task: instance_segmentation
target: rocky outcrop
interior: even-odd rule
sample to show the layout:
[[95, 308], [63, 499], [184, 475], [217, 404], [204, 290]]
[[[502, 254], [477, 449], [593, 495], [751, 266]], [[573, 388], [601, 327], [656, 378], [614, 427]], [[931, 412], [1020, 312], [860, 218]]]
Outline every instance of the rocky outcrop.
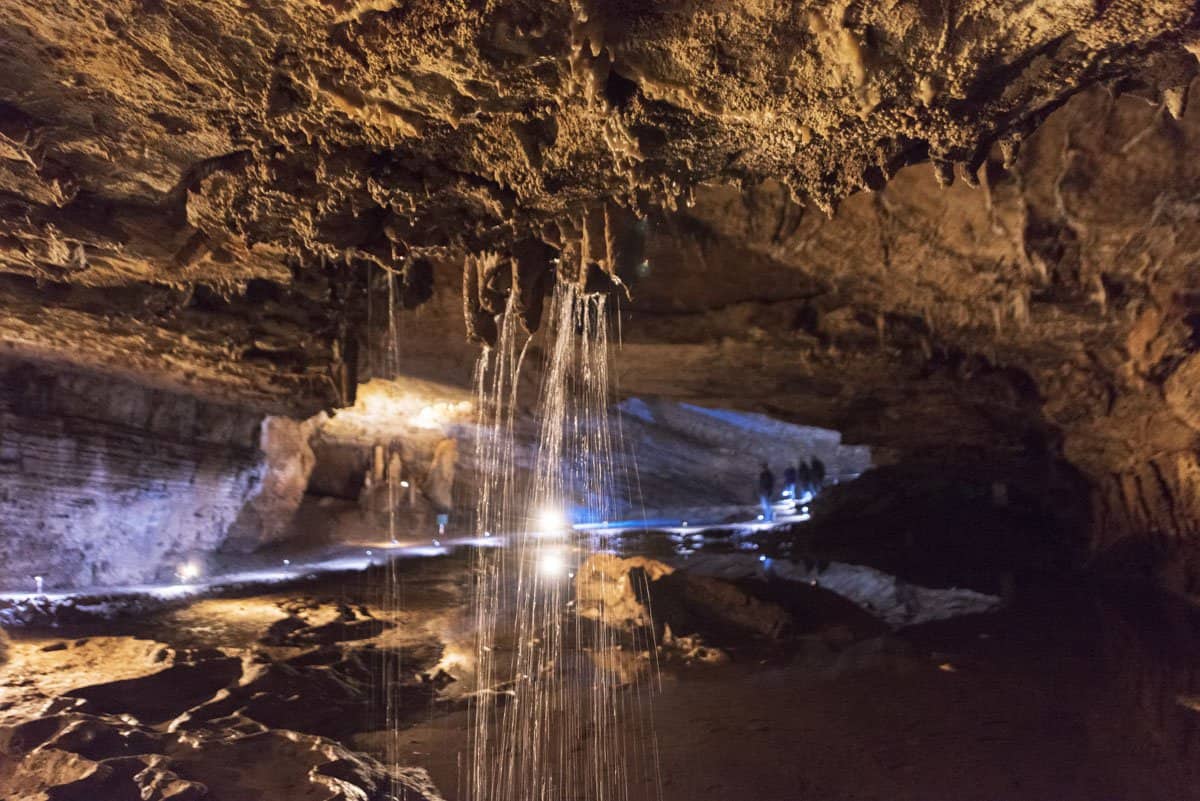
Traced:
[[261, 483], [227, 533], [226, 548], [249, 550], [284, 539], [293, 533], [293, 518], [300, 507], [317, 460], [310, 442], [323, 419], [319, 415], [302, 422], [283, 417], [268, 416], [261, 423], [260, 444], [264, 468]]
[[758, 599], [729, 582], [676, 569], [659, 561], [640, 557], [622, 558], [598, 553], [581, 565], [575, 577], [575, 603], [581, 616], [615, 628], [653, 628], [659, 640], [666, 636], [703, 634], [706, 641], [745, 637], [778, 639], [792, 633], [792, 616], [778, 604]]
[[65, 801], [88, 801], [92, 799], [171, 799], [175, 801], [237, 801], [284, 797], [301, 801], [342, 798], [388, 801], [398, 798], [433, 801], [441, 798], [423, 770], [407, 768], [388, 768], [372, 758], [350, 751], [335, 741], [291, 731], [265, 728], [248, 721], [238, 728], [165, 733], [149, 729], [119, 717], [69, 712], [14, 726], [0, 733], [0, 751], [14, 766], [0, 775], [0, 788], [8, 798], [53, 798]]
[[11, 589], [35, 590], [34, 576], [42, 576], [45, 589], [174, 579], [176, 568], [194, 555], [214, 551], [261, 482], [263, 467], [257, 444], [259, 414], [86, 374], [55, 372], [9, 363], [0, 386], [0, 467], [4, 488], [0, 496], [0, 574]]
[[280, 537], [301, 499], [311, 467], [311, 450], [305, 455], [308, 427], [288, 420], [271, 420], [264, 427], [261, 413], [92, 374], [35, 367], [29, 363], [2, 362], [0, 380], [0, 584], [7, 589], [28, 591], [175, 580], [180, 565], [193, 561], [199, 564], [224, 545], [253, 548]]
[[1009, 469], [1027, 483], [1064, 460], [1089, 484], [1093, 507], [1078, 523], [1096, 555], [1128, 539], [1160, 538], [1167, 583], [1192, 594], [1200, 584], [1185, 551], [1194, 550], [1198, 493], [1192, 379], [1196, 335], [1193, 200], [1200, 178], [1181, 154], [1193, 151], [1200, 124], [1193, 109], [1176, 118], [1138, 97], [1095, 91], [1076, 97], [1046, 121], [1006, 171], [998, 150], [979, 172], [983, 187], [940, 187], [932, 167], [904, 169], [877, 193], [852, 196], [832, 219], [791, 203], [784, 188], [767, 184], [742, 193], [719, 187], [697, 194], [696, 207], [652, 227], [647, 247], [648, 274], [631, 288], [638, 300], [623, 355], [622, 386], [758, 409], [840, 430], [846, 438], [910, 456], [924, 453], [984, 475]]
[[[0, 798], [17, 799], [229, 801], [288, 799], [379, 801], [437, 801], [441, 797], [423, 770], [398, 765], [401, 753], [388, 749], [383, 762], [347, 747], [351, 733], [376, 730], [390, 734], [430, 714], [432, 699], [452, 679], [433, 670], [443, 655], [443, 644], [420, 629], [397, 631], [399, 620], [383, 625], [378, 608], [300, 596], [273, 603], [243, 596], [237, 599], [207, 599], [210, 609], [191, 621], [157, 618], [163, 635], [202, 642], [186, 647], [127, 636], [101, 636], [54, 642], [27, 639], [16, 644], [13, 659], [0, 673], [4, 694], [0, 709]], [[142, 609], [142, 622], [156, 619], [157, 612]], [[380, 675], [396, 676], [396, 681], [381, 682]]]

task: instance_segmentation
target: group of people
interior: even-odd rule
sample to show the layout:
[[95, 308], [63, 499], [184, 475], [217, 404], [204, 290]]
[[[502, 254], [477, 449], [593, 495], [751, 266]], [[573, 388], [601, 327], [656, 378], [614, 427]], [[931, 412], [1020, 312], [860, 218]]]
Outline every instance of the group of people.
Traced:
[[[782, 496], [799, 502], [806, 498], [815, 497], [823, 486], [826, 474], [825, 464], [815, 455], [810, 462], [801, 459], [798, 467], [790, 464], [784, 469]], [[759, 496], [763, 511], [763, 520], [774, 520], [773, 504], [775, 488], [775, 478], [767, 462], [763, 462], [758, 484]]]

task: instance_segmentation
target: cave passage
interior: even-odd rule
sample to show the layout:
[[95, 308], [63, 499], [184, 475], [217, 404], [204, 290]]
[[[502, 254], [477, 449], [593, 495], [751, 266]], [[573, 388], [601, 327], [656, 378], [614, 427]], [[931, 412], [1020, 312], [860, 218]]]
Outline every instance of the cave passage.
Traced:
[[0, 801], [1039, 801], [1200, 801], [1200, 102], [1200, 15], [1193, 0], [927, 2], [548, 0], [0, 0]]
[[[194, 452], [243, 457], [254, 472], [233, 527], [206, 549], [195, 542], [196, 523], [171, 527], [181, 495], [126, 454], [126, 435], [111, 418], [137, 409], [156, 421], [221, 419], [232, 412], [178, 395], [30, 367], [11, 374], [42, 382], [37, 406], [7, 406], [7, 436], [22, 429], [44, 461], [40, 497], [57, 499], [43, 513], [92, 509], [68, 522], [104, 535], [70, 566], [31, 539], [6, 546], [43, 572], [35, 582], [8, 567], [0, 621], [7, 630], [0, 725], [6, 733], [0, 784], [13, 798], [82, 797], [158, 782], [202, 798], [249, 799], [344, 781], [377, 799], [519, 798], [581, 780], [599, 797], [656, 800], [727, 791], [741, 798], [1188, 798], [1193, 778], [1187, 756], [1197, 705], [1192, 667], [1200, 622], [1193, 610], [1148, 588], [1114, 595], [1062, 572], [1071, 554], [1072, 523], [1009, 471], [971, 471], [844, 442], [841, 433], [753, 412], [651, 396], [620, 397], [587, 383], [603, 373], [588, 325], [570, 322], [594, 301], [568, 294], [557, 326], [570, 334], [524, 397], [517, 363], [526, 341], [502, 331], [475, 393], [425, 379], [376, 378], [358, 387], [354, 406], [305, 420], [263, 417], [239, 451], [206, 448], [213, 428], [189, 429]], [[132, 498], [154, 514], [106, 517], [94, 511]], [[1127, 749], [1129, 731], [1154, 732], [1154, 748]], [[85, 409], [73, 404], [80, 393], [126, 401]], [[65, 766], [38, 761], [57, 753], [75, 755]], [[773, 480], [762, 506], [764, 462]], [[94, 467], [77, 473], [82, 446]]]

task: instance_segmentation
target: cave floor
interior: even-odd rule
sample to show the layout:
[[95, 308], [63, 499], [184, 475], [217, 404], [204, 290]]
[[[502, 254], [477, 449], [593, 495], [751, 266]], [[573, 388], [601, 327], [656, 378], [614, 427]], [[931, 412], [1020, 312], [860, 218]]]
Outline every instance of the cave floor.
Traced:
[[[1196, 658], [1196, 617], [1188, 612], [1191, 643], [1173, 642], [1165, 655], [1158, 640], [1152, 653], [1129, 646], [1126, 611], [1080, 592], [1044, 592], [999, 613], [926, 625], [850, 647], [832, 662], [819, 644], [721, 665], [667, 666], [661, 674], [661, 689], [644, 715], [656, 728], [661, 762], [661, 797], [649, 778], [634, 786], [631, 798], [670, 801], [705, 798], [769, 801], [810, 799], [814, 801], [1123, 801], [1182, 801], [1200, 798], [1200, 711], [1187, 708], [1187, 694], [1200, 688]], [[402, 743], [414, 763], [426, 767], [448, 798], [459, 799], [462, 755], [469, 754], [464, 713], [435, 717], [402, 733]]]
[[[667, 662], [661, 667], [660, 690], [636, 713], [656, 728], [661, 762], [661, 797], [652, 779], [635, 780], [630, 799], [879, 799], [1147, 801], [1200, 798], [1200, 715], [1193, 706], [1200, 691], [1200, 630], [1195, 613], [1156, 598], [1105, 600], [1088, 589], [1029, 590], [1004, 611], [911, 627], [889, 634], [834, 638], [820, 624], [784, 644], [734, 643], [728, 663]], [[0, 668], [0, 727], [47, 716], [48, 711], [134, 717], [150, 731], [180, 728], [180, 720], [245, 729], [247, 718], [272, 729], [298, 729], [381, 757], [388, 734], [372, 689], [375, 655], [393, 648], [404, 654], [414, 680], [402, 687], [398, 761], [427, 770], [445, 799], [463, 799], [460, 781], [469, 750], [463, 699], [430, 679], [471, 648], [464, 602], [469, 560], [461, 554], [401, 562], [396, 628], [379, 631], [381, 571], [350, 571], [259, 587], [243, 586], [103, 621], [65, 618], [55, 626], [14, 631], [10, 664]], [[40, 798], [15, 757], [0, 753], [0, 798]], [[254, 792], [229, 789], [222, 799], [293, 797], [262, 791], [261, 781]], [[234, 705], [223, 690], [240, 671], [245, 690]], [[155, 683], [155, 675], [196, 666], [201, 669]]]

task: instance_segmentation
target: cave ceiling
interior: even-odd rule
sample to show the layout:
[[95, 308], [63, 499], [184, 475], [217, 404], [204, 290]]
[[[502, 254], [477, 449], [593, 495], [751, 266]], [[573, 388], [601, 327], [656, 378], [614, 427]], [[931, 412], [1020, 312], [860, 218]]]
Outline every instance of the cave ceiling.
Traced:
[[0, 0], [0, 342], [10, 355], [110, 370], [271, 411], [305, 414], [344, 402], [356, 376], [371, 315], [367, 289], [390, 271], [430, 270], [436, 292], [402, 329], [414, 372], [449, 381], [467, 375], [473, 347], [462, 335], [462, 262], [481, 252], [588, 255], [609, 237], [593, 223], [612, 218], [638, 231], [622, 377], [624, 389], [760, 409], [847, 431], [852, 439], [902, 447], [956, 441], [1011, 446], [1068, 432], [1063, 447], [1100, 474], [1193, 446], [1200, 415], [1193, 384], [1195, 260], [1200, 125], [1186, 103], [1200, 48], [1194, 4], [1172, 0], [1090, 2], [593, 2], [318, 0]]

